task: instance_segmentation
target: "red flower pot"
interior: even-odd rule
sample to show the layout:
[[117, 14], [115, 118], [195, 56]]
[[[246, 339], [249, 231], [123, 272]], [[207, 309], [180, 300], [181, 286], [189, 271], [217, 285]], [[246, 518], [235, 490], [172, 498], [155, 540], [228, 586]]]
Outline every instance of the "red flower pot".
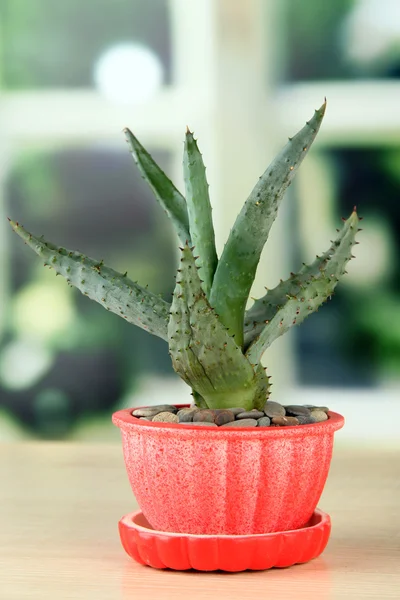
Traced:
[[331, 460], [334, 432], [344, 425], [344, 417], [330, 411], [328, 421], [308, 425], [267, 428], [219, 428], [148, 422], [131, 416], [131, 409], [117, 411], [113, 416], [113, 423], [121, 429], [125, 463], [133, 492], [144, 515], [154, 529], [166, 532], [217, 535], [249, 535], [299, 529], [307, 524], [315, 510], [327, 477]]

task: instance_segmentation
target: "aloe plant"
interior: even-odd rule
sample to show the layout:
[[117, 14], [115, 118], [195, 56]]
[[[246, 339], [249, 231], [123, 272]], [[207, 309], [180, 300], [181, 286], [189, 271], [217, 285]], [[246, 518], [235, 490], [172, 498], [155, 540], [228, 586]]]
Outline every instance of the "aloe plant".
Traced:
[[167, 341], [174, 369], [191, 388], [197, 406], [213, 408], [223, 408], [240, 405], [246, 409], [261, 408], [269, 396], [270, 384], [261, 361], [262, 355], [275, 339], [303, 321], [331, 296], [351, 257], [359, 220], [355, 208], [330, 247], [310, 265], [303, 265], [300, 271], [267, 292], [246, 311], [246, 306], [261, 254], [285, 192], [318, 133], [326, 108], [326, 102], [286, 145], [260, 178], [248, 197], [231, 231], [221, 256], [217, 257], [208, 187], [203, 161], [193, 134], [187, 129], [184, 150], [185, 197], [180, 193], [128, 128], [125, 133], [133, 159], [174, 225], [181, 243], [181, 255], [172, 302], [168, 303], [122, 274], [87, 256], [57, 246], [28, 232], [18, 222], [10, 221], [13, 229], [48, 265], [84, 294], [128, 321]]

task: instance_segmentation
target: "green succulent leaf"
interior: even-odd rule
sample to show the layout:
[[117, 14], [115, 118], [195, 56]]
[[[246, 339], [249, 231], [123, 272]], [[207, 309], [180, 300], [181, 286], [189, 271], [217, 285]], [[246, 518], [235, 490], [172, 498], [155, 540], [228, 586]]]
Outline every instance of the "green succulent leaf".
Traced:
[[263, 248], [268, 238], [269, 232], [277, 214], [278, 208], [285, 192], [318, 133], [325, 111], [325, 102], [307, 124], [292, 138], [262, 175], [246, 201], [242, 210], [237, 218], [220, 258], [214, 277], [210, 298], [210, 303], [216, 310], [222, 322], [234, 336], [238, 345], [243, 346], [243, 323], [246, 304]]
[[149, 154], [130, 130], [127, 127], [124, 132], [133, 158], [140, 171], [155, 195], [156, 198], [171, 220], [182, 244], [191, 241], [189, 226], [189, 222], [185, 198], [178, 190]]
[[351, 258], [359, 220], [355, 210], [345, 222], [339, 235], [326, 252], [309, 266], [305, 265], [297, 275], [293, 275], [287, 280], [282, 282], [262, 298], [256, 301], [247, 314], [246, 320], [245, 339], [247, 346], [246, 355], [251, 363], [255, 365], [259, 363], [263, 354], [275, 339], [286, 332], [291, 327], [299, 324], [308, 316], [318, 309], [332, 294], [340, 278], [345, 272], [346, 265]]
[[191, 249], [186, 245], [182, 250], [182, 256], [171, 307], [171, 314], [168, 328], [169, 346], [174, 369], [188, 385], [201, 395], [209, 408], [221, 408], [238, 405], [251, 409], [257, 403], [265, 402], [265, 395], [267, 387], [267, 380], [263, 371], [255, 371], [220, 321], [214, 310], [210, 306], [201, 285], [197, 266]]
[[36, 237], [30, 233], [18, 223], [10, 220], [11, 227], [44, 261], [45, 265], [54, 269], [56, 273], [63, 276], [71, 286], [75, 287], [91, 299], [96, 301], [105, 308], [130, 322], [163, 339], [168, 340], [167, 333], [170, 305], [160, 298], [129, 279], [126, 274], [124, 275], [99, 262], [80, 253], [68, 250]]
[[192, 394], [194, 401], [195, 406], [199, 408], [208, 408], [208, 407], [205, 401], [200, 394], [199, 394], [194, 390], [192, 388]]
[[325, 113], [326, 102], [287, 144], [265, 171], [248, 197], [231, 231], [219, 261], [217, 256], [209, 192], [204, 163], [196, 141], [190, 131], [186, 132], [183, 161], [186, 200], [129, 129], [124, 130], [131, 154], [143, 176], [171, 220], [183, 245], [172, 303], [168, 303], [115, 270], [83, 254], [60, 247], [33, 235], [16, 222], [10, 221], [12, 228], [42, 259], [44, 263], [87, 296], [124, 319], [167, 341], [174, 369], [191, 388], [195, 404], [200, 407], [219, 408], [242, 406], [246, 409], [263, 408], [270, 392], [269, 380], [261, 363], [262, 355], [272, 342], [319, 308], [332, 294], [352, 255], [359, 219], [355, 209], [325, 253], [270, 290], [245, 313], [245, 309], [260, 257], [284, 194], [317, 135]]
[[340, 258], [341, 262], [343, 259], [339, 252], [342, 240], [348, 232], [348, 225], [345, 224], [340, 231], [339, 235], [332, 243], [328, 250], [309, 265], [304, 264], [298, 273], [291, 273], [290, 278], [283, 280], [273, 289], [269, 289], [265, 295], [260, 299], [256, 299], [250, 309], [245, 313], [244, 328], [244, 348], [246, 351], [249, 346], [259, 335], [264, 328], [266, 323], [269, 323], [278, 311], [287, 301], [290, 296], [296, 296], [300, 295], [301, 289], [310, 279], [322, 277], [329, 260], [331, 269], [335, 265]]
[[218, 260], [215, 245], [215, 238], [212, 217], [212, 211], [209, 196], [209, 188], [206, 177], [205, 168], [202, 157], [192, 133], [187, 129], [184, 150], [183, 166], [190, 233], [192, 242], [198, 255], [197, 265], [200, 267], [199, 274], [203, 282], [203, 289], [207, 297], [209, 296], [214, 275]]

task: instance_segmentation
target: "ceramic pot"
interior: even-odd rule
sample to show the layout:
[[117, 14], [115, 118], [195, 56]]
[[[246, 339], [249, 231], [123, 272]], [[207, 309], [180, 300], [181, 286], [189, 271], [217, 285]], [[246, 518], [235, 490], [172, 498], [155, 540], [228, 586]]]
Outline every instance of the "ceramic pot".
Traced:
[[131, 487], [144, 516], [155, 530], [180, 533], [218, 535], [248, 535], [293, 530], [304, 527], [314, 513], [328, 475], [332, 454], [334, 432], [344, 426], [344, 417], [331, 411], [327, 421], [308, 425], [262, 428], [218, 428], [153, 422], [137, 419], [131, 415], [132, 408], [113, 413], [113, 423], [121, 429], [124, 458]]

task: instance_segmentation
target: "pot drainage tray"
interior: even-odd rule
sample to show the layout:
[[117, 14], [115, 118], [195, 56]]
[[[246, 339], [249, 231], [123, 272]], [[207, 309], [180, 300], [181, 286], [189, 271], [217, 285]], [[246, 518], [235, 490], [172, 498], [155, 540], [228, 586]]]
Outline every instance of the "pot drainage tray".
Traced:
[[305, 563], [319, 556], [326, 547], [331, 529], [330, 516], [317, 508], [305, 527], [295, 530], [265, 534], [245, 535], [202, 535], [165, 532], [153, 530], [141, 511], [130, 513], [119, 521], [119, 531], [122, 544], [127, 554], [140, 564], [160, 569], [211, 571], [219, 570], [231, 572], [238, 572], [246, 570], [263, 570], [275, 567], [287, 567], [299, 563]]

